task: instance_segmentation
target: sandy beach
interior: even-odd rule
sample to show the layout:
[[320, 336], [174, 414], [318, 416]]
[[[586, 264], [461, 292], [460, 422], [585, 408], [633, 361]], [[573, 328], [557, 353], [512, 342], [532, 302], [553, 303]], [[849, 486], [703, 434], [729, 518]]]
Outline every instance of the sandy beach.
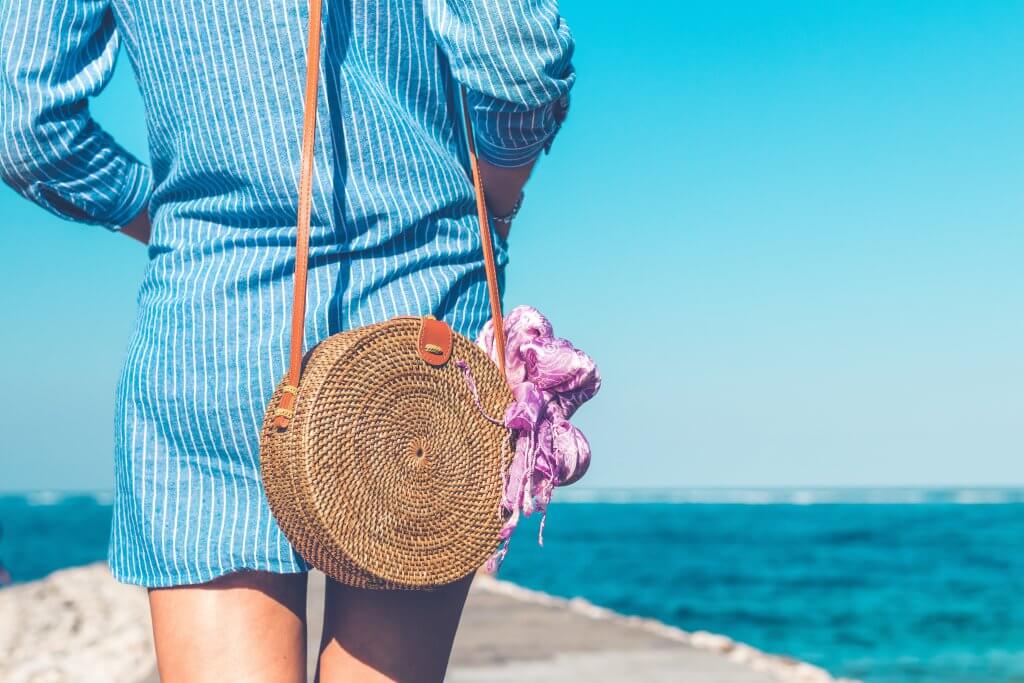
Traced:
[[[618, 681], [628, 676], [637, 681], [712, 683], [839, 683], [822, 669], [792, 659], [770, 655], [722, 636], [704, 632], [686, 632], [652, 620], [620, 615], [578, 599], [564, 600], [488, 577], [479, 577], [474, 583], [452, 657], [447, 680], [452, 683], [501, 683], [507, 681]], [[103, 563], [59, 571], [42, 580], [0, 591], [0, 682], [13, 683], [157, 683], [145, 594], [141, 589], [115, 583]], [[310, 623], [317, 624], [322, 613], [323, 576], [313, 573], [310, 583]], [[312, 628], [310, 654], [313, 658], [319, 634]]]

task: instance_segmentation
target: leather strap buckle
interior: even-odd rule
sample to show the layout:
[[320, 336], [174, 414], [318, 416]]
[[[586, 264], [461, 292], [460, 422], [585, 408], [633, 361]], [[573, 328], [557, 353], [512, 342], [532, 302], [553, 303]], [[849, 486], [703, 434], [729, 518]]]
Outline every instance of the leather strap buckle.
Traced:
[[453, 343], [453, 334], [450, 327], [444, 322], [436, 319], [431, 316], [426, 316], [421, 319], [421, 330], [417, 346], [417, 350], [422, 360], [432, 366], [439, 367], [447, 363], [451, 355]]

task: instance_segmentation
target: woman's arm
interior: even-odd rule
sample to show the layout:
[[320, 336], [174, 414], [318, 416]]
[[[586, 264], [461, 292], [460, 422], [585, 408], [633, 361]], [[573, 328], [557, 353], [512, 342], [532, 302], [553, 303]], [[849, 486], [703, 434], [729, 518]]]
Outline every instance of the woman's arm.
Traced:
[[151, 233], [151, 224], [148, 211], [142, 210], [136, 217], [120, 229], [121, 233], [138, 241], [144, 244], [149, 244]]
[[436, 39], [449, 60], [455, 79], [466, 86], [488, 202], [493, 213], [500, 216], [512, 209], [535, 161], [542, 150], [549, 145], [564, 116], [568, 93], [576, 79], [571, 60], [574, 44], [569, 29], [558, 13], [557, 0], [426, 0], [427, 18]]
[[90, 116], [87, 99], [101, 92], [113, 73], [120, 40], [108, 0], [35, 0], [5, 2], [0, 20], [0, 176], [16, 191], [53, 213], [72, 220], [102, 225], [116, 231], [144, 213], [152, 184], [150, 169], [116, 143]]
[[[482, 180], [485, 190], [488, 211], [493, 216], [505, 216], [512, 212], [517, 203], [534, 165], [533, 161], [523, 166], [508, 168], [494, 165], [484, 160], [480, 160], [479, 165]], [[508, 239], [509, 223], [496, 223], [495, 228], [503, 238]]]

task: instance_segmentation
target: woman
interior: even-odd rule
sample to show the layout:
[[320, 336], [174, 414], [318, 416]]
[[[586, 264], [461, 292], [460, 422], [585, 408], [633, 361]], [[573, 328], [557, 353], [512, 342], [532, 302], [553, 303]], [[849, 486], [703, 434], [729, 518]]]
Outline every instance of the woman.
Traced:
[[[0, 160], [4, 179], [23, 195], [63, 217], [120, 231], [149, 245], [149, 262], [138, 297], [138, 314], [117, 394], [114, 515], [109, 564], [118, 580], [148, 587], [161, 678], [166, 682], [305, 681], [305, 564], [284, 539], [267, 506], [259, 478], [258, 431], [266, 401], [285, 370], [296, 217], [307, 7], [299, 0], [214, 3], [197, 0], [11, 0], [2, 4]], [[468, 89], [488, 198], [498, 228], [498, 265], [507, 263], [506, 230], [534, 161], [555, 135], [573, 79], [572, 40], [553, 0], [331, 0], [326, 5], [315, 173], [307, 343], [401, 314], [433, 314], [473, 338], [488, 317], [487, 294], [456, 94], [459, 82]], [[441, 681], [470, 580], [466, 578], [435, 593], [365, 591], [329, 584], [318, 672], [320, 681]], [[138, 78], [147, 114], [151, 167], [131, 156], [90, 118], [87, 103], [109, 81], [122, 40]]]

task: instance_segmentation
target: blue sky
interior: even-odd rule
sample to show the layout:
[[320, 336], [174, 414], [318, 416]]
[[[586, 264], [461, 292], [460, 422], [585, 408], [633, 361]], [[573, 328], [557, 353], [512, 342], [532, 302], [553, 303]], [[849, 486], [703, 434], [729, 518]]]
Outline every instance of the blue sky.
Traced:
[[[535, 177], [513, 235], [507, 304], [530, 303], [547, 312], [560, 332], [596, 356], [605, 374], [604, 392], [578, 415], [595, 448], [588, 486], [1024, 485], [1024, 30], [1024, 5], [1018, 2], [708, 3], [653, 2], [625, 12], [619, 3], [567, 0], [561, 6], [577, 38], [578, 83], [566, 128]], [[8, 388], [0, 396], [7, 433], [0, 448], [0, 489], [104, 489], [112, 484], [112, 396], [129, 331], [146, 252], [126, 238], [62, 222], [2, 188], [0, 192], [0, 349]], [[132, 150], [145, 157], [144, 113], [124, 56], [114, 80], [92, 106], [97, 118]]]

